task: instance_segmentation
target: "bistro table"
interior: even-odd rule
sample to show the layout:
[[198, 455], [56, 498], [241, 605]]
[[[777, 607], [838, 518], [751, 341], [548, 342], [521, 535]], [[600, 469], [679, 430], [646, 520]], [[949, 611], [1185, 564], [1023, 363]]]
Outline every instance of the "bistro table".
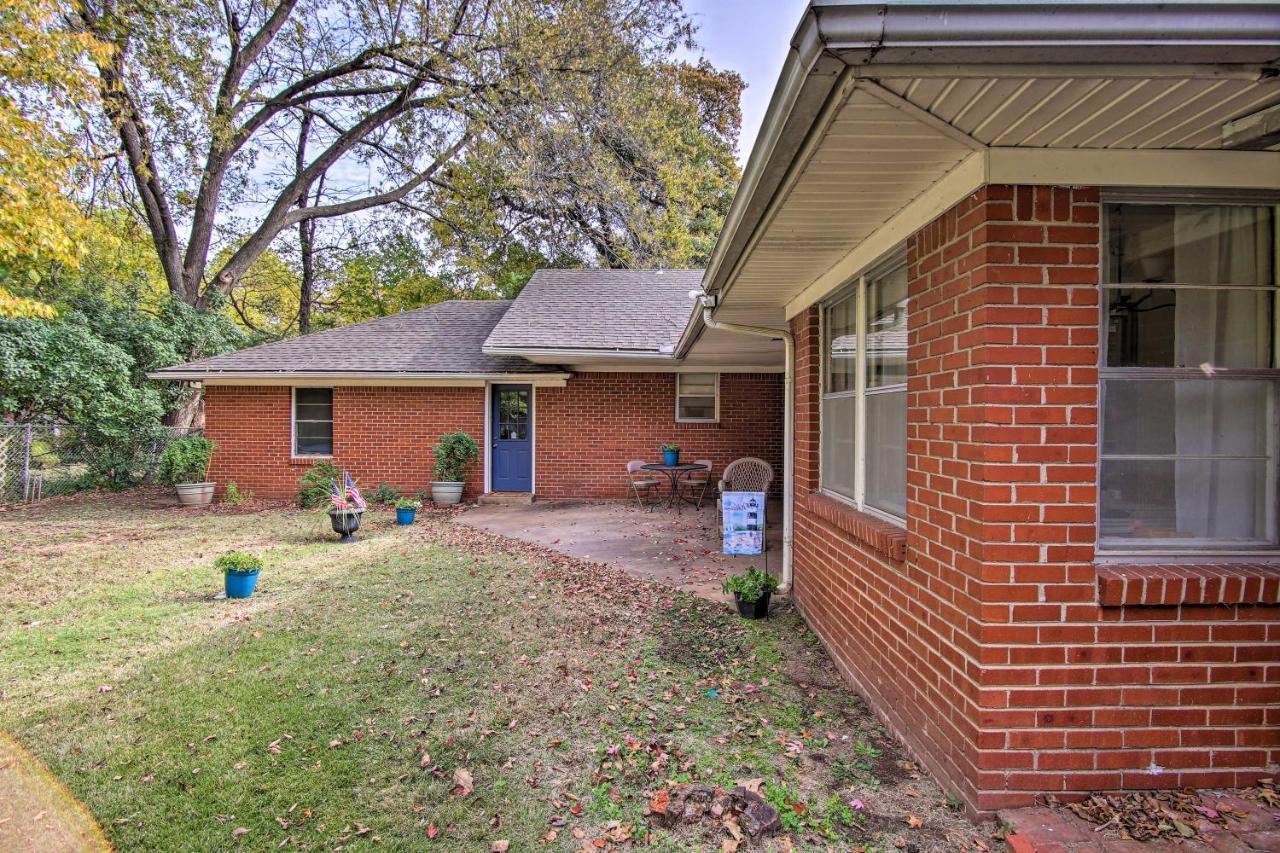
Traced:
[[[681, 500], [688, 500], [681, 497], [679, 493], [679, 479], [686, 474], [698, 471], [709, 470], [707, 465], [696, 463], [682, 463], [675, 465], [667, 465], [663, 463], [649, 463], [641, 466], [646, 470], [664, 473], [670, 481], [670, 494], [667, 508], [674, 506], [679, 514]], [[695, 503], [691, 499], [689, 503]]]

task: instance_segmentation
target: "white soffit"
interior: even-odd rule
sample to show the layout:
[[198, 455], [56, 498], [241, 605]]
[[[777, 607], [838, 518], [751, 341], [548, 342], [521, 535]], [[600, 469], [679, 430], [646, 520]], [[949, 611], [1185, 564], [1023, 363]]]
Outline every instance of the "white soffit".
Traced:
[[1273, 188], [1280, 185], [1280, 152], [1220, 151], [1223, 124], [1280, 102], [1280, 81], [1212, 70], [1179, 69], [1188, 76], [1135, 76], [1131, 68], [1090, 78], [1087, 65], [1060, 71], [1046, 66], [1038, 77], [1021, 66], [996, 72], [993, 67], [953, 69], [973, 76], [939, 76], [940, 68], [925, 69], [917, 76], [856, 77], [834, 96], [847, 98], [830, 111], [827, 125], [817, 124], [788, 184], [784, 185], [727, 280], [717, 319], [744, 323], [740, 315], [774, 311], [766, 325], [778, 325], [896, 248], [902, 240], [983, 183], [1044, 178], [1061, 183], [1115, 185], [1116, 181], [1157, 186], [1201, 186], [1201, 177], [1223, 187]]

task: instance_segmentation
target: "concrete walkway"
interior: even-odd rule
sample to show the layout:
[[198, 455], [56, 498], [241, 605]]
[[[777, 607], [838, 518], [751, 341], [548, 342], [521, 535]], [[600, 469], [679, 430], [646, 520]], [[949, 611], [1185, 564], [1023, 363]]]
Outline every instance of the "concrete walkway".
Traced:
[[56, 778], [25, 750], [5, 734], [0, 733], [0, 851], [33, 851], [44, 853], [95, 853], [112, 849], [100, 829], [87, 810]]
[[756, 556], [728, 556], [721, 554], [720, 519], [713, 500], [700, 510], [687, 505], [680, 513], [661, 507], [646, 511], [634, 503], [557, 501], [518, 506], [479, 506], [467, 510], [454, 518], [457, 522], [555, 549], [569, 555], [608, 564], [644, 579], [658, 581], [718, 601], [730, 600], [720, 589], [724, 577], [752, 566], [764, 567], [777, 576], [781, 569], [781, 506], [771, 502], [768, 507], [767, 555]]

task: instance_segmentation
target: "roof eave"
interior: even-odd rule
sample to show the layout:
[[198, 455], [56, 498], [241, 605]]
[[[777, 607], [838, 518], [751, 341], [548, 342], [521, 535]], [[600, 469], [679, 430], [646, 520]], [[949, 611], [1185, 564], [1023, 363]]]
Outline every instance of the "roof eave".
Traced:
[[628, 359], [655, 359], [664, 360], [677, 358], [676, 351], [666, 352], [651, 350], [635, 350], [608, 348], [548, 348], [500, 346], [483, 346], [482, 353], [492, 356], [513, 356], [527, 358], [535, 357], [550, 358], [597, 357]]
[[[838, 0], [810, 0], [796, 33], [739, 186], [703, 278], [703, 290], [720, 292], [765, 215], [843, 73], [868, 74], [871, 68], [888, 65], [980, 65], [1101, 63], [1188, 65], [1214, 64], [1256, 68], [1260, 76], [1280, 62], [1280, 18], [1271, 2], [1146, 2], [1123, 4], [1065, 0], [1054, 2], [849, 3]], [[687, 348], [699, 331], [692, 322], [681, 342]]]
[[397, 380], [432, 380], [501, 381], [520, 377], [553, 379], [570, 378], [573, 374], [562, 371], [494, 372], [457, 372], [451, 373], [433, 372], [385, 371], [351, 371], [249, 370], [159, 370], [147, 374], [148, 379], [178, 381], [292, 379], [303, 381], [327, 381], [380, 379]]

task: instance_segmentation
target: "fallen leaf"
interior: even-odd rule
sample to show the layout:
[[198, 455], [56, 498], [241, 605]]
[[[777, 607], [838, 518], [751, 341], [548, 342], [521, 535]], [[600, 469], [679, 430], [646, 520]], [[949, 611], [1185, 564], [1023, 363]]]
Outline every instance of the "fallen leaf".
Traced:
[[427, 835], [429, 839], [433, 839], [437, 837], [439, 831], [433, 822], [429, 822], [427, 830]]
[[670, 799], [670, 791], [665, 787], [658, 790], [651, 799], [649, 805], [650, 811], [657, 814], [665, 815]]
[[232, 830], [231, 835], [233, 837], [239, 837], [248, 834], [250, 831], [250, 829], [245, 827], [239, 827]]
[[333, 739], [328, 743], [328, 747], [331, 749], [337, 748], [343, 745], [343, 741], [339, 739]]
[[737, 853], [740, 845], [740, 841], [733, 839], [723, 839], [721, 845], [721, 853]]
[[432, 764], [430, 753], [424, 751], [419, 762], [419, 767], [424, 769], [430, 767]]
[[506, 853], [510, 844], [509, 840], [504, 839], [494, 841], [491, 847], [491, 853]]
[[909, 815], [907, 819], [908, 825], [912, 828], [919, 828], [923, 826], [924, 820], [914, 815]]
[[459, 768], [454, 771], [453, 778], [454, 786], [450, 793], [455, 796], [469, 796], [474, 790], [474, 783], [472, 775], [469, 770], [463, 768]]

